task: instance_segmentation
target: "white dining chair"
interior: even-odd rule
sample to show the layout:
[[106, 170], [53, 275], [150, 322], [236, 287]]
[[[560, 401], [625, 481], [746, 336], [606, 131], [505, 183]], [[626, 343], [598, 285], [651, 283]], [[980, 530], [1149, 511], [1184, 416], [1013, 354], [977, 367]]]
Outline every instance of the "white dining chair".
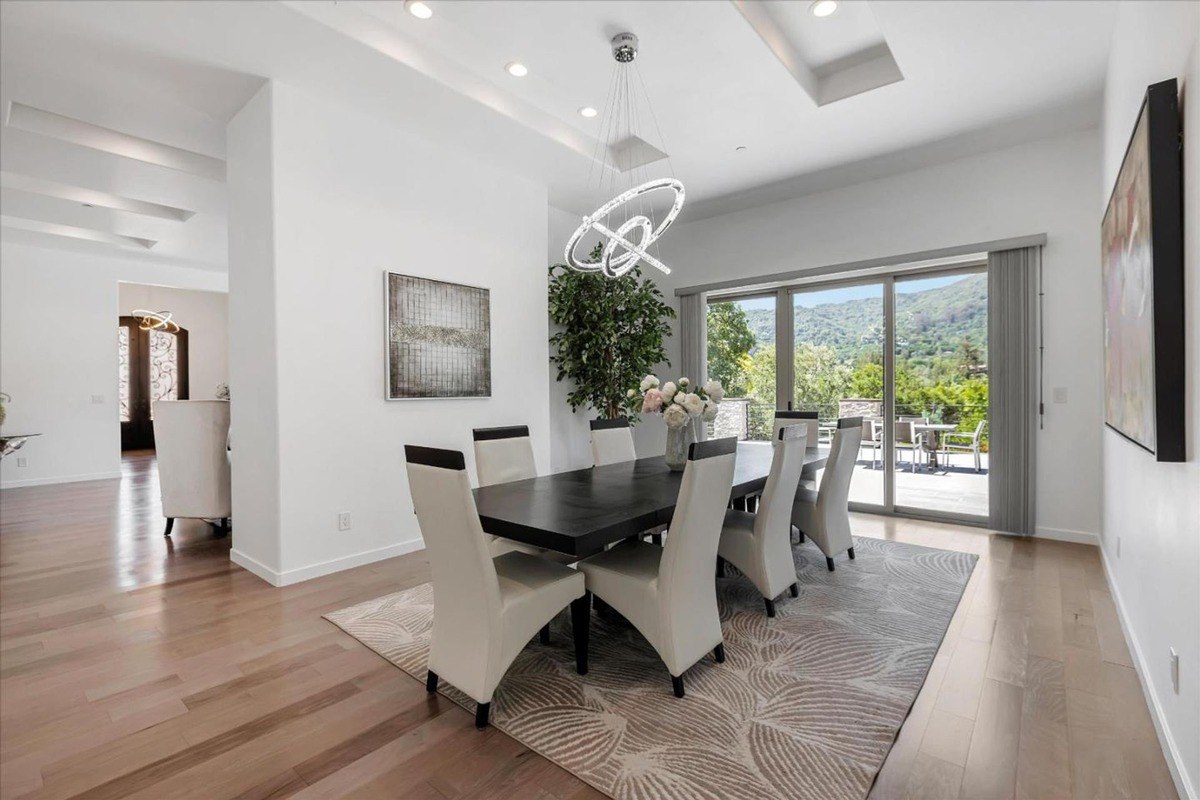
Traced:
[[221, 533], [228, 532], [231, 509], [231, 472], [227, 446], [230, 421], [230, 405], [228, 401], [212, 400], [159, 400], [153, 404], [153, 425], [162, 510], [166, 523], [164, 535], [170, 535], [176, 518], [193, 518], [218, 521]]
[[431, 565], [434, 600], [433, 620], [426, 690], [435, 693], [441, 677], [477, 702], [476, 727], [487, 726], [491, 699], [504, 673], [534, 635], [543, 630], [566, 605], [572, 606], [577, 672], [586, 675], [588, 627], [584, 576], [573, 569], [527, 553], [512, 551], [493, 558], [480, 521], [461, 452], [408, 445], [405, 449], [410, 492]]
[[828, 569], [834, 571], [834, 556], [847, 551], [850, 559], [854, 559], [854, 548], [848, 516], [848, 494], [863, 429], [861, 416], [839, 419], [825, 470], [817, 490], [802, 488], [797, 491], [792, 512], [792, 523], [805, 535], [811, 538], [825, 556]]
[[755, 514], [732, 509], [726, 511], [718, 549], [719, 574], [723, 574], [723, 562], [730, 562], [753, 583], [763, 596], [768, 617], [776, 617], [774, 598], [790, 588], [793, 598], [798, 596], [797, 576], [791, 548], [792, 509], [804, 464], [808, 428], [813, 422], [784, 426], [777, 432], [778, 444], [774, 451], [771, 468]]
[[626, 541], [607, 551], [580, 561], [577, 568], [586, 576], [587, 590], [626, 618], [656, 650], [669, 671], [676, 697], [684, 697], [683, 673], [710, 651], [718, 663], [724, 662], [724, 649], [713, 574], [724, 513], [731, 492], [736, 456], [736, 437], [732, 437], [691, 444], [665, 546], [660, 547], [638, 540]]
[[592, 455], [595, 467], [609, 464], [637, 460], [629, 419], [624, 417], [619, 417], [614, 419], [595, 419], [590, 421]]
[[776, 446], [779, 442], [779, 432], [780, 428], [790, 425], [807, 422], [807, 434], [806, 447], [815, 448], [819, 446], [820, 431], [818, 421], [820, 412], [800, 410], [802, 411], [775, 411], [772, 434], [772, 443]]
[[[472, 429], [477, 479], [480, 487], [534, 478], [537, 474], [532, 442], [527, 425], [481, 428]], [[521, 543], [503, 537], [487, 534], [486, 539], [493, 557], [512, 551], [518, 551], [549, 558], [560, 563], [573, 563], [577, 558]]]
[[981, 472], [981, 452], [982, 436], [986, 428], [987, 420], [980, 420], [973, 432], [947, 432], [942, 435], [942, 445], [941, 452], [947, 456], [947, 467], [949, 463], [949, 456], [953, 453], [968, 453], [974, 455], [975, 470], [977, 473]]

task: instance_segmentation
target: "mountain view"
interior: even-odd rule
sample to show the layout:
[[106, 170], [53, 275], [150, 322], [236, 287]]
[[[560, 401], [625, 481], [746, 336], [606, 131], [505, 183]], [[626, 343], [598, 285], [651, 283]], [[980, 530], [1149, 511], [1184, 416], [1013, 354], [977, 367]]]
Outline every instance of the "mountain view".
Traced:
[[[955, 351], [964, 339], [975, 345], [986, 362], [987, 334], [987, 274], [974, 274], [948, 285], [921, 291], [897, 292], [897, 343], [912, 358], [918, 360]], [[865, 350], [879, 351], [883, 341], [881, 297], [855, 299], [810, 307], [796, 306], [794, 310], [795, 341], [827, 346], [835, 350], [840, 360], [852, 361]], [[766, 309], [747, 309], [747, 321], [756, 341], [756, 348], [775, 345], [774, 312]]]

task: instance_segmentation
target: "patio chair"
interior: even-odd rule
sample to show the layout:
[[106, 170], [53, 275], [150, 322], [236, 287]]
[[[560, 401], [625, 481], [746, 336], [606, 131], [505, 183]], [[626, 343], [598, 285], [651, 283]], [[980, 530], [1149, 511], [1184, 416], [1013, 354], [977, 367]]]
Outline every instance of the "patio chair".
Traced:
[[923, 451], [924, 438], [922, 434], [916, 434], [913, 421], [912, 419], [895, 422], [895, 440], [894, 444], [898, 458], [906, 447], [911, 451], [912, 472], [916, 472], [919, 452]]
[[949, 466], [949, 454], [954, 453], [970, 453], [974, 455], [975, 469], [977, 473], [981, 472], [981, 446], [982, 436], [986, 428], [987, 420], [980, 420], [973, 432], [950, 432], [943, 434], [941, 452], [947, 456], [947, 466]]
[[883, 439], [884, 428], [882, 419], [870, 418], [864, 420], [863, 435], [860, 445], [870, 446], [872, 450], [872, 470], [880, 461], [884, 444]]

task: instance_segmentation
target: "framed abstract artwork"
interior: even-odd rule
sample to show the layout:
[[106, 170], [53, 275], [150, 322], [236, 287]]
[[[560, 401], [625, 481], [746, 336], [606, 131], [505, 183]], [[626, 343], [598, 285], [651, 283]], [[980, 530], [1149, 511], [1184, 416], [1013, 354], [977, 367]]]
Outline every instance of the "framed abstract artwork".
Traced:
[[428, 398], [478, 398], [491, 396], [490, 295], [489, 289], [385, 272], [386, 324], [386, 399], [393, 400]]
[[1102, 261], [1104, 301], [1105, 421], [1112, 430], [1156, 456], [1159, 461], [1185, 461], [1184, 410], [1184, 302], [1180, 115], [1175, 79], [1149, 86], [1113, 189], [1102, 224]]

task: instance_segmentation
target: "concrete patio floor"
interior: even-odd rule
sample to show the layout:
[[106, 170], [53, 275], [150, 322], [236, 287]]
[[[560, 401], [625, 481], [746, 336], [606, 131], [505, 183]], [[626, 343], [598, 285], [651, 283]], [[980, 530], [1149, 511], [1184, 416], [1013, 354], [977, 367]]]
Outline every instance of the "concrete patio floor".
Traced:
[[[939, 453], [939, 468], [931, 471], [924, 461], [919, 462], [916, 473], [911, 471], [911, 463], [906, 456], [896, 467], [896, 505], [915, 509], [980, 516], [988, 516], [988, 453], [981, 454], [981, 472], [975, 473], [973, 454], [954, 453], [948, 457]], [[864, 456], [856, 464], [850, 492], [850, 501], [880, 505], [883, 501], [884, 470], [881, 461], [872, 466], [869, 451], [864, 451]]]

